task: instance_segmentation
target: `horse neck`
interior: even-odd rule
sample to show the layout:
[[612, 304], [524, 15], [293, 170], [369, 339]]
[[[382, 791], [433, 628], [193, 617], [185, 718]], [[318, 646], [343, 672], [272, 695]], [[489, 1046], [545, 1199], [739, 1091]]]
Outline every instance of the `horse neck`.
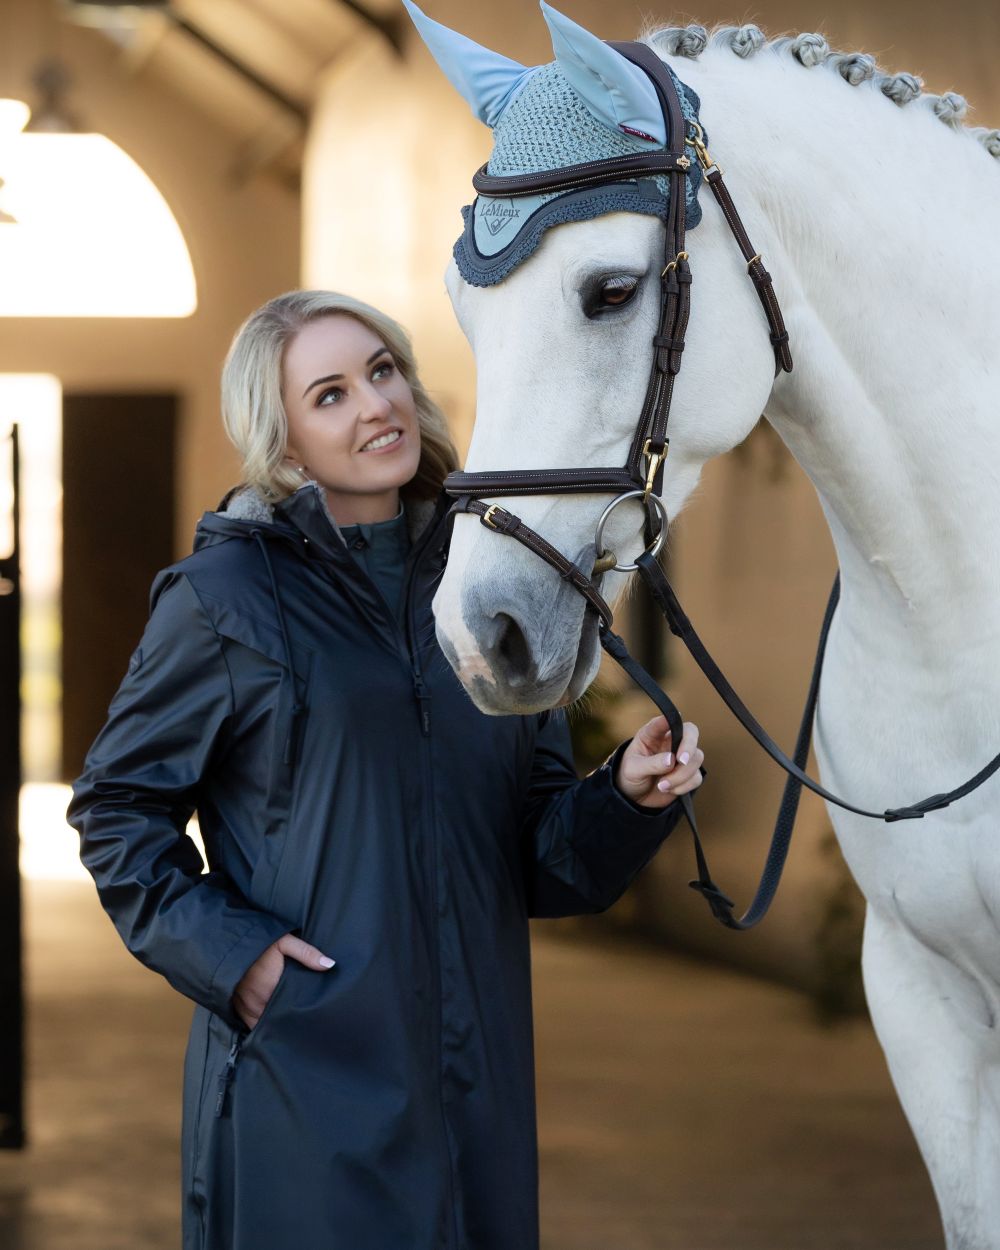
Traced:
[[740, 206], [751, 197], [751, 236], [764, 253], [791, 335], [795, 370], [778, 381], [765, 412], [818, 489], [841, 563], [845, 612], [880, 620], [876, 647], [936, 650], [945, 640], [954, 648], [957, 623], [976, 619], [985, 645], [1000, 636], [996, 570], [1000, 556], [1000, 425], [997, 388], [1000, 371], [1000, 306], [993, 287], [1000, 264], [1000, 238], [995, 228], [1000, 168], [971, 136], [941, 123], [924, 99], [899, 108], [868, 84], [853, 88], [828, 68], [805, 69], [786, 56], [765, 50], [747, 64], [721, 50], [697, 87], [710, 104], [711, 147]]

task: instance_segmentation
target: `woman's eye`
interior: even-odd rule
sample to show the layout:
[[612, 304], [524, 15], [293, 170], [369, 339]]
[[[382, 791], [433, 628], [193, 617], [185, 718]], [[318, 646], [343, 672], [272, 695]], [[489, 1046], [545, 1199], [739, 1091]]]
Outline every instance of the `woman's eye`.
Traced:
[[601, 277], [594, 281], [586, 291], [583, 302], [585, 315], [592, 319], [627, 305], [633, 298], [640, 286], [640, 278], [634, 275], [624, 274]]
[[331, 403], [335, 403], [341, 398], [343, 393], [340, 388], [334, 387], [322, 392], [318, 400], [318, 406], [330, 406], [326, 404], [327, 398], [333, 396]]
[[373, 371], [373, 377], [386, 377], [391, 375], [395, 367], [393, 362], [389, 361], [382, 361], [377, 364]]

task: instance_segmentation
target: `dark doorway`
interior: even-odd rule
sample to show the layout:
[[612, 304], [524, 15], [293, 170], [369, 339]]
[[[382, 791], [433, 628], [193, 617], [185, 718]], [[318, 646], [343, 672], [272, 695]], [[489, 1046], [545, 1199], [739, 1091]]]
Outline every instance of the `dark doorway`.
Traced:
[[173, 560], [177, 396], [172, 394], [65, 394], [63, 407], [62, 776], [69, 781], [79, 775], [88, 747], [105, 719], [106, 711], [148, 618], [148, 591], [154, 574]]

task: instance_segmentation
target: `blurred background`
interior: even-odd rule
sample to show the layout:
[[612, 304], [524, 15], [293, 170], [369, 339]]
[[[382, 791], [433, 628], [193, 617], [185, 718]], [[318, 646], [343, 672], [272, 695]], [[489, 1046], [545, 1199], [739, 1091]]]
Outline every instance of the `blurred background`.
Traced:
[[[395, 0], [156, 0], [132, 5], [71, 0], [0, 0], [0, 994], [0, 1248], [176, 1246], [180, 1059], [191, 1006], [126, 955], [99, 906], [63, 817], [69, 790], [144, 624], [154, 571], [189, 551], [195, 522], [237, 480], [238, 466], [218, 419], [218, 373], [231, 337], [248, 312], [291, 287], [333, 286], [381, 306], [412, 330], [423, 377], [446, 412], [463, 453], [474, 416], [474, 364], [447, 302], [441, 278], [490, 138], [433, 64]], [[865, 1015], [858, 970], [862, 909], [820, 802], [805, 798], [784, 889], [763, 928], [741, 937], [718, 928], [686, 884], [693, 866], [689, 841], [680, 831], [608, 916], [536, 926], [535, 942], [544, 1227], [549, 1250], [716, 1246], [937, 1247], [941, 1239], [928, 1186]], [[781, 742], [792, 743], [835, 559], [813, 488], [763, 422], [735, 452], [709, 465], [696, 498], [672, 529], [668, 558], [681, 599], [741, 694]], [[1000, 124], [1000, 11], [992, 0], [962, 0], [952, 5], [771, 0], [735, 10], [716, 0], [680, 12], [659, 1], [563, 0], [562, 10], [604, 38], [633, 38], [644, 24], [757, 21], [768, 35], [821, 30], [835, 49], [875, 53], [883, 70], [918, 73], [929, 91], [956, 90], [968, 97], [972, 124]], [[700, 728], [713, 774], [698, 803], [717, 878], [746, 901], [765, 851], [783, 781], [670, 641], [639, 593], [621, 611], [634, 650]], [[425, 0], [429, 15], [528, 65], [552, 59], [544, 25], [532, 0]], [[574, 724], [580, 769], [590, 769], [650, 708], [609, 672]]]

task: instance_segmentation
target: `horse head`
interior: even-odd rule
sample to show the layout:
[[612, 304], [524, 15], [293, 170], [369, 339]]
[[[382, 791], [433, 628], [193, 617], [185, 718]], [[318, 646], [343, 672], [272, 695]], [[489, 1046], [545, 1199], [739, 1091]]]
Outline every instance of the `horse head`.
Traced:
[[[464, 213], [467, 222], [445, 279], [457, 318], [473, 349], [477, 365], [476, 421], [466, 471], [564, 468], [624, 464], [643, 402], [659, 312], [664, 223], [670, 204], [665, 177], [648, 177], [576, 191], [509, 198], [481, 195]], [[608, 45], [543, 3], [555, 53], [554, 62], [526, 68], [445, 29], [408, 4], [418, 28], [446, 73], [493, 132], [492, 174], [517, 174], [662, 148], [667, 138], [660, 104], [648, 75]], [[486, 713], [526, 712], [572, 701], [586, 689], [600, 665], [597, 618], [573, 586], [521, 545], [494, 534], [473, 516], [457, 516], [448, 566], [434, 602], [439, 643], [475, 702]], [[722, 221], [700, 227], [710, 245], [699, 251], [699, 286], [670, 417], [670, 447], [661, 496], [668, 515], [675, 516], [695, 486], [704, 461], [738, 443], [758, 420], [773, 380], [773, 357], [760, 312]], [[523, 521], [584, 570], [594, 566], [596, 524], [612, 495], [549, 494], [505, 500]], [[608, 521], [604, 542], [626, 564], [642, 551], [644, 510], [637, 504], [618, 507]], [[688, 229], [702, 219], [697, 190], [701, 175], [692, 147], [685, 210]], [[609, 569], [594, 582], [612, 605], [624, 591], [630, 575]], [[699, 98], [693, 89], [676, 79], [686, 119], [697, 121]]]

